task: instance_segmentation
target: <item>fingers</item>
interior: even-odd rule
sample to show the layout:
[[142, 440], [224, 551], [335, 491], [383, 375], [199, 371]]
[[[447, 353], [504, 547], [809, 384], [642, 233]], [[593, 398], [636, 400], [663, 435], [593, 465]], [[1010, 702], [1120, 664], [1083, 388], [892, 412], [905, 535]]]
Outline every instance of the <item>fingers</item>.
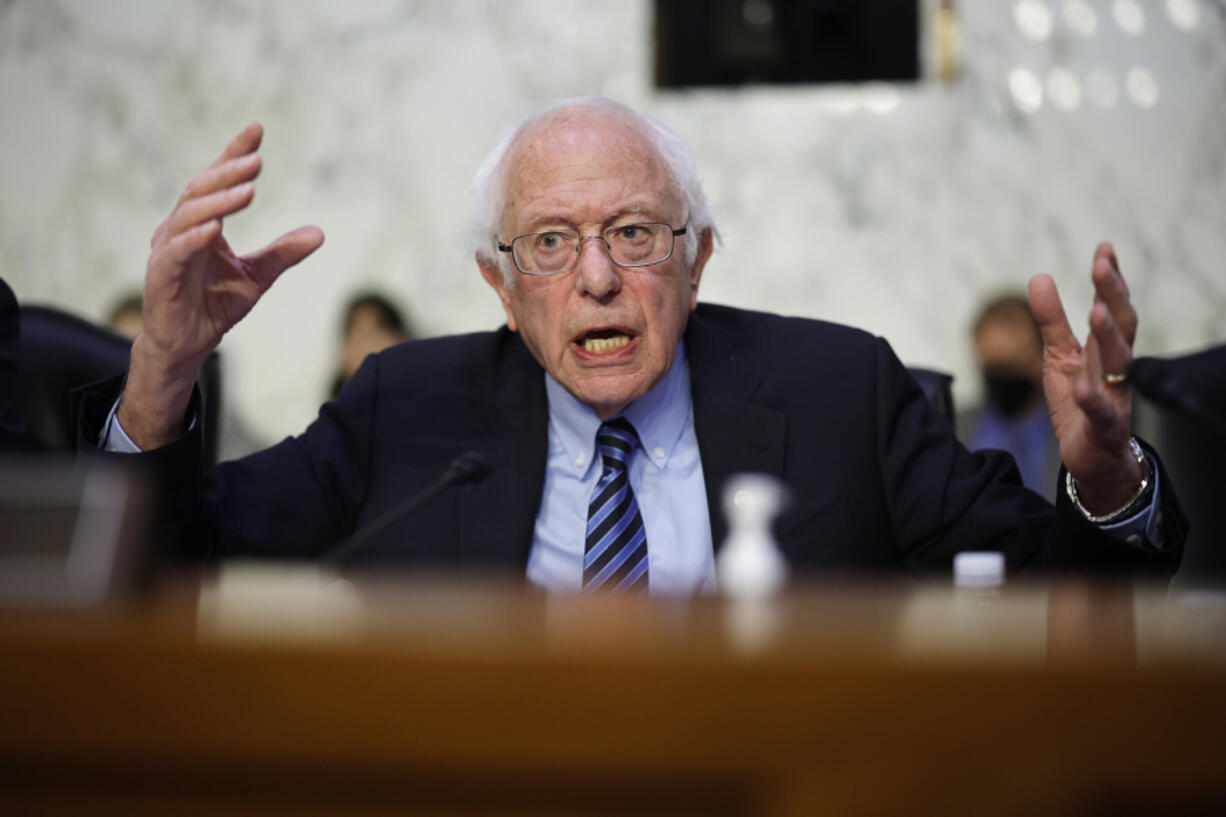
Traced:
[[299, 263], [321, 246], [324, 240], [324, 235], [318, 227], [304, 226], [285, 234], [260, 250], [243, 257], [252, 275], [263, 291], [267, 289], [285, 270]]
[[186, 201], [177, 206], [165, 223], [162, 232], [162, 240], [170, 240], [182, 232], [205, 222], [230, 215], [248, 206], [254, 197], [254, 185], [250, 182], [245, 182], [237, 186], [225, 189], [197, 198]]
[[1131, 305], [1129, 289], [1119, 270], [1118, 263], [1111, 244], [1103, 241], [1097, 248], [1092, 267], [1092, 277], [1096, 291], [1095, 302], [1104, 304], [1110, 315], [1112, 321], [1118, 328], [1125, 342], [1130, 346], [1134, 342], [1138, 322], [1135, 310]]
[[220, 235], [222, 227], [221, 220], [214, 219], [198, 225], [177, 235], [155, 250], [150, 262], [151, 267], [157, 265], [158, 260], [165, 260], [175, 267], [181, 267], [194, 254], [207, 246]]
[[[218, 164], [191, 180], [185, 188], [170, 216], [156, 229], [151, 241], [153, 246], [218, 215], [226, 215], [230, 213], [216, 211], [208, 205], [200, 207], [186, 207], [203, 197], [250, 183], [258, 176], [262, 168], [262, 161], [257, 154], [252, 153]], [[250, 201], [250, 197], [236, 209], [240, 209]]]
[[1086, 345], [1085, 367], [1074, 390], [1074, 398], [1093, 427], [1115, 436], [1127, 432], [1128, 385], [1106, 382], [1105, 376], [1126, 373], [1132, 361], [1132, 345], [1136, 329], [1136, 314], [1131, 305], [1127, 286], [1119, 272], [1117, 260], [1112, 246], [1106, 241], [1097, 247], [1093, 261], [1092, 274], [1096, 292], [1089, 316], [1090, 337]]
[[262, 167], [262, 160], [258, 154], [251, 153], [211, 167], [203, 173], [192, 179], [185, 188], [179, 199], [179, 203], [254, 180], [259, 174]]
[[[1101, 241], [1095, 250], [1094, 263], [1097, 264], [1100, 259], [1106, 262], [1110, 267], [1118, 272], [1119, 268], [1118, 260], [1114, 251], [1113, 245], [1108, 241]], [[1129, 294], [1125, 285], [1125, 295]], [[1123, 283], [1122, 277], [1120, 282]]]
[[253, 153], [258, 149], [263, 137], [263, 126], [258, 122], [251, 122], [239, 134], [234, 137], [215, 161], [210, 165], [210, 169], [219, 166], [232, 159]]
[[1074, 352], [1080, 349], [1080, 345], [1070, 326], [1054, 282], [1049, 275], [1040, 274], [1032, 277], [1029, 283], [1029, 296], [1031, 311], [1040, 331], [1045, 349], [1053, 350], [1059, 353]]
[[[1092, 426], [1102, 431], [1107, 431], [1117, 436], [1122, 424], [1121, 415], [1116, 403], [1106, 391], [1106, 387], [1094, 384], [1087, 378], [1077, 381], [1073, 391], [1074, 400], [1082, 410]], [[1123, 430], [1126, 437], [1127, 429], [1124, 425]]]
[[1102, 374], [1125, 374], [1132, 362], [1131, 343], [1116, 323], [1110, 310], [1104, 302], [1096, 302], [1091, 309], [1090, 320], [1091, 332], [1098, 348], [1099, 365]]

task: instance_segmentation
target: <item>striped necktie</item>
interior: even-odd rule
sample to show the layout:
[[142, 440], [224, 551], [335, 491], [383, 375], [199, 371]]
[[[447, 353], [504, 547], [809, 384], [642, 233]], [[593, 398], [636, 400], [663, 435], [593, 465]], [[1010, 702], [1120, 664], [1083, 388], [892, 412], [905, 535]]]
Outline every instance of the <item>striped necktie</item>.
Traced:
[[632, 424], [619, 417], [602, 424], [597, 433], [597, 446], [603, 461], [603, 471], [590, 499], [586, 535], [583, 580], [583, 591], [603, 589], [618, 593], [642, 593], [648, 588], [648, 557], [645, 530], [636, 500], [628, 480], [628, 463], [639, 442]]

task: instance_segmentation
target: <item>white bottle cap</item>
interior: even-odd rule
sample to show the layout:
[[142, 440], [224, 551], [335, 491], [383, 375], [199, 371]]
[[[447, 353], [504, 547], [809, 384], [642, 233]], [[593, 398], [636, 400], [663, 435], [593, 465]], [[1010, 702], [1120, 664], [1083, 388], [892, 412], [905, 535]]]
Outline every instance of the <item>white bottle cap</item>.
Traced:
[[969, 551], [956, 554], [954, 561], [954, 582], [956, 587], [996, 587], [1003, 584], [1005, 572], [1004, 554], [997, 552]]

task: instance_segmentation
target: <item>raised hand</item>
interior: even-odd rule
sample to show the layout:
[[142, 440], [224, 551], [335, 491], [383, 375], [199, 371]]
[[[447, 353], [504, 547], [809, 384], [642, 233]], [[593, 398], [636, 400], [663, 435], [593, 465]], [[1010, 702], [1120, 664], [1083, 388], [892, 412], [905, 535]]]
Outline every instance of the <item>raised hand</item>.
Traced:
[[1105, 514], [1126, 504], [1139, 486], [1143, 476], [1129, 445], [1133, 390], [1121, 378], [1130, 365], [1138, 320], [1111, 244], [1103, 241], [1096, 250], [1091, 272], [1096, 291], [1089, 317], [1090, 333], [1083, 347], [1070, 326], [1054, 283], [1048, 275], [1035, 275], [1028, 286], [1031, 309], [1043, 337], [1044, 389], [1063, 464], [1076, 481], [1082, 502], [1091, 513]]
[[263, 134], [262, 126], [254, 122], [237, 135], [208, 169], [189, 183], [171, 213], [154, 232], [145, 283], [142, 332], [133, 345], [131, 364], [118, 419], [129, 436], [142, 448], [156, 447], [178, 437], [184, 412], [200, 366], [230, 328], [243, 318], [284, 271], [304, 259], [322, 244], [323, 234], [317, 227], [302, 227], [280, 237], [259, 251], [241, 257], [234, 253], [222, 235], [222, 219], [249, 206], [254, 194], [253, 182], [262, 167], [257, 151]]

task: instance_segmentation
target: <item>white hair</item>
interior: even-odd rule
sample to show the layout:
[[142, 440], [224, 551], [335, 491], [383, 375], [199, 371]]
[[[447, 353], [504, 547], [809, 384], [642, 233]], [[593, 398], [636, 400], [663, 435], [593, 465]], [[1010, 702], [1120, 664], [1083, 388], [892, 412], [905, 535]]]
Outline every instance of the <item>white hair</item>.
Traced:
[[498, 266], [508, 289], [514, 289], [515, 268], [507, 253], [500, 252], [497, 247], [502, 216], [507, 202], [507, 158], [519, 136], [532, 126], [555, 113], [570, 109], [591, 108], [611, 113], [625, 120], [655, 148], [667, 168], [688, 217], [689, 227], [683, 241], [683, 258], [688, 266], [696, 257], [699, 239], [704, 231], [710, 230], [715, 241], [718, 237], [710, 206], [703, 191], [693, 156], [688, 146], [672, 128], [658, 119], [635, 111], [622, 103], [603, 97], [588, 96], [548, 101], [512, 125], [480, 164], [473, 178], [473, 204], [468, 242], [470, 250], [483, 259]]

